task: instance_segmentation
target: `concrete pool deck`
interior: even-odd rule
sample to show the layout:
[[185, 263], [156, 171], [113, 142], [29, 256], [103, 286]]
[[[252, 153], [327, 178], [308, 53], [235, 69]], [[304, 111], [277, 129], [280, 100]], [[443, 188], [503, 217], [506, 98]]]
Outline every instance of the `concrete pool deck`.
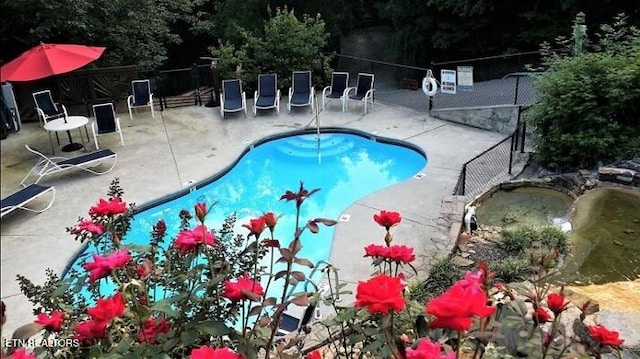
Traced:
[[[96, 176], [83, 171], [70, 171], [44, 178], [40, 183], [55, 186], [57, 194], [53, 206], [41, 215], [18, 210], [3, 218], [1, 224], [1, 296], [7, 307], [7, 321], [3, 328], [3, 336], [8, 337], [16, 328], [33, 320], [32, 305], [19, 290], [16, 275], [21, 274], [38, 284], [44, 283], [46, 267], [60, 275], [80, 246], [64, 229], [74, 224], [79, 217], [86, 217], [89, 207], [105, 194], [112, 179], [117, 176], [125, 192], [124, 200], [129, 203], [143, 204], [182, 189], [185, 182], [202, 180], [226, 167], [252, 142], [267, 135], [303, 128], [313, 120], [313, 113], [308, 109], [294, 109], [292, 116], [287, 114], [285, 103], [278, 117], [273, 110], [254, 115], [231, 114], [222, 119], [217, 108], [195, 106], [157, 111], [153, 120], [149, 112], [141, 111], [130, 120], [128, 114], [119, 113], [126, 146], [121, 146], [117, 135], [99, 137], [100, 148], [109, 148], [118, 154], [118, 162], [113, 171], [106, 175]], [[371, 243], [383, 243], [384, 232], [371, 218], [382, 209], [399, 211], [403, 218], [402, 223], [393, 229], [394, 243], [414, 246], [421, 262], [418, 268], [426, 269], [430, 260], [436, 256], [448, 254], [455, 244], [448, 240], [450, 222], [440, 214], [453, 204], [451, 198], [462, 164], [505, 137], [506, 135], [433, 119], [426, 114], [403, 108], [377, 104], [363, 117], [361, 106], [353, 105], [347, 113], [340, 112], [340, 106], [333, 103], [320, 113], [320, 125], [352, 128], [413, 143], [423, 148], [429, 160], [421, 178], [413, 178], [369, 195], [354, 203], [344, 212], [350, 215], [349, 222], [339, 222], [336, 227], [330, 261], [340, 269], [341, 279], [353, 283], [368, 278], [373, 270], [368, 260], [363, 259], [363, 247]], [[11, 134], [1, 142], [1, 194], [3, 198], [17, 191], [21, 180], [37, 160], [23, 145], [28, 144], [52, 156], [47, 133], [36, 123], [26, 123], [20, 132]], [[84, 153], [80, 151], [69, 154], [55, 153], [59, 156], [74, 156]], [[85, 143], [86, 151], [94, 150], [94, 143]], [[66, 144], [66, 135], [61, 134], [61, 143]], [[78, 141], [78, 132], [73, 131], [74, 140]], [[302, 172], [299, 180], [305, 180]]]

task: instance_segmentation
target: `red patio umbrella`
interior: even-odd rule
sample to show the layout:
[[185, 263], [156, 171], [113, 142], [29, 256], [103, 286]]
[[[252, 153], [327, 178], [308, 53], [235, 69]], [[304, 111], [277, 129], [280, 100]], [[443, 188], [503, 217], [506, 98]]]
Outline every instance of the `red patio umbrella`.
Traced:
[[15, 59], [3, 65], [0, 69], [0, 82], [13, 81], [29, 81], [44, 78], [50, 76], [69, 72], [91, 63], [100, 57], [106, 48], [80, 45], [64, 44], [48, 44], [40, 43], [39, 45], [25, 52]]

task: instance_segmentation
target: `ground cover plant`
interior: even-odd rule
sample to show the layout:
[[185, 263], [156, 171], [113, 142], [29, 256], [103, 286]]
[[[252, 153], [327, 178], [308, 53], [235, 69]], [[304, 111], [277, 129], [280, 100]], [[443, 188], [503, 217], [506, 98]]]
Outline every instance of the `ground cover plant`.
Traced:
[[[323, 226], [333, 226], [337, 221], [324, 218], [300, 219], [300, 207], [320, 189], [308, 190], [301, 184], [297, 191], [287, 191], [279, 198], [295, 205], [296, 223], [291, 240], [278, 239], [278, 214], [266, 213], [241, 225], [247, 236], [233, 232], [235, 217], [228, 218], [218, 229], [207, 228], [204, 221], [213, 204], [195, 203], [193, 209], [180, 212], [180, 230], [174, 238], [166, 238], [166, 223], [158, 220], [150, 234], [149, 246], [134, 246], [125, 240], [135, 208], [123, 200], [123, 191], [115, 180], [106, 196], [90, 208], [87, 216], [68, 228], [69, 234], [97, 250], [79, 269], [62, 280], [49, 270], [47, 283], [37, 285], [19, 276], [21, 289], [34, 305], [35, 320], [17, 330], [13, 337], [28, 347], [14, 346], [4, 349], [3, 355], [13, 358], [173, 358], [221, 358], [296, 357], [319, 358], [330, 353], [334, 357], [361, 355], [384, 358], [460, 358], [465, 357], [504, 358], [528, 356], [533, 358], [600, 357], [603, 352], [617, 351], [623, 343], [617, 332], [599, 325], [586, 326], [590, 338], [582, 339], [568, 334], [560, 319], [571, 304], [560, 291], [552, 291], [545, 281], [554, 259], [552, 255], [530, 256], [534, 275], [528, 287], [515, 287], [495, 281], [495, 273], [484, 263], [455, 281], [441, 293], [426, 300], [410, 296], [410, 276], [417, 274], [412, 264], [418, 254], [392, 235], [393, 228], [402, 222], [401, 213], [383, 210], [374, 215], [370, 234], [378, 233], [381, 239], [355, 251], [372, 264], [372, 276], [357, 282], [354, 303], [338, 300], [350, 294], [334, 268], [328, 265], [322, 269], [327, 276], [329, 293], [321, 297], [316, 290], [288, 294], [291, 286], [308, 280], [302, 268], [316, 266], [307, 259], [298, 256], [302, 247], [301, 234], [306, 231], [317, 233]], [[328, 342], [306, 346], [303, 330], [276, 341], [275, 335], [287, 306], [295, 305], [313, 309], [320, 301], [335, 312], [318, 324], [328, 335]], [[273, 296], [268, 288], [276, 282], [282, 283], [282, 293]], [[28, 339], [37, 334], [45, 338], [36, 345]], [[286, 269], [277, 271], [272, 264], [280, 262]]]

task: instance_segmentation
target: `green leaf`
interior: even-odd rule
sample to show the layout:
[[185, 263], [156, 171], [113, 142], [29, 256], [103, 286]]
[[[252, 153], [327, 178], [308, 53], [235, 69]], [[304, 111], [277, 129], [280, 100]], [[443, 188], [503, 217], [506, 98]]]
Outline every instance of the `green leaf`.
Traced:
[[180, 334], [180, 336], [181, 342], [186, 346], [191, 346], [198, 338], [198, 332], [196, 331], [185, 331]]
[[70, 284], [66, 282], [61, 282], [56, 289], [52, 292], [51, 296], [54, 298], [58, 297], [63, 296], [70, 286]]
[[167, 317], [172, 318], [176, 318], [180, 316], [180, 313], [172, 308], [172, 303], [176, 300], [172, 297], [164, 299], [154, 303], [152, 307], [152, 310], [160, 312], [165, 314]]
[[168, 352], [170, 352], [179, 342], [180, 344], [180, 338], [172, 338], [170, 339], [162, 345], [162, 347], [163, 351]]
[[229, 334], [231, 331], [231, 329], [221, 322], [213, 320], [208, 320], [200, 322], [196, 325], [196, 329], [200, 332], [209, 335], [219, 337]]

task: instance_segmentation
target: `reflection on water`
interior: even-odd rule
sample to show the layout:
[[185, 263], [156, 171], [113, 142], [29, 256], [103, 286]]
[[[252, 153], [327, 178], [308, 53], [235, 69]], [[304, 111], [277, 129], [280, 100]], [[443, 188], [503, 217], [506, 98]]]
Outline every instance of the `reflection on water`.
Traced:
[[579, 199], [577, 203], [577, 212], [574, 222], [575, 230], [571, 236], [573, 248], [561, 272], [562, 279], [569, 282], [598, 284], [616, 281], [632, 280], [640, 277], [640, 192], [625, 189], [599, 188], [588, 193]]
[[476, 213], [479, 223], [494, 226], [498, 226], [506, 228], [523, 225], [540, 225], [561, 224], [568, 214], [573, 201], [571, 197], [561, 192], [544, 188], [534, 187], [522, 187], [509, 191], [498, 191], [478, 206]]

